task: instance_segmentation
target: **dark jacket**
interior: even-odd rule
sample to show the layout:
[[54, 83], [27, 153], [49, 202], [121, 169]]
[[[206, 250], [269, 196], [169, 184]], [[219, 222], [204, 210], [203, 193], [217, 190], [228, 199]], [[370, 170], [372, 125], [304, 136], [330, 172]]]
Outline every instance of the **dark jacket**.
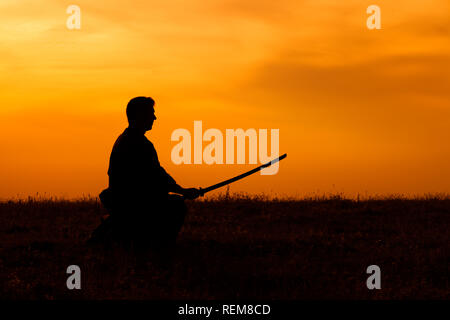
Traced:
[[158, 159], [157, 153], [152, 143], [146, 138], [144, 134], [132, 128], [127, 128], [118, 138], [115, 143], [111, 153], [108, 172], [109, 178], [109, 188], [113, 197], [115, 205], [136, 206], [140, 208], [152, 207], [155, 202], [160, 202], [166, 199], [169, 191], [176, 185], [175, 181], [161, 166]]

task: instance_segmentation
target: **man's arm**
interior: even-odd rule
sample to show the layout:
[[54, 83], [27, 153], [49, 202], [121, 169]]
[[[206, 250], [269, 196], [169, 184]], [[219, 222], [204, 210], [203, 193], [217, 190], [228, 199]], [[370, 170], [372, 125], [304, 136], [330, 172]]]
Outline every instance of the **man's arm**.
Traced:
[[154, 159], [154, 163], [159, 167], [160, 172], [160, 176], [163, 180], [165, 179], [167, 183], [167, 191], [180, 194], [184, 196], [185, 198], [190, 199], [194, 199], [200, 196], [200, 190], [195, 188], [183, 188], [179, 185], [176, 182], [165, 170], [160, 164], [158, 158], [156, 151], [152, 143], [148, 139], [150, 150], [151, 157]]
[[184, 188], [177, 184], [175, 180], [161, 167], [161, 169], [167, 178], [168, 184], [168, 191], [171, 192], [183, 195], [185, 198], [190, 199], [194, 199], [200, 196], [200, 190], [195, 188]]

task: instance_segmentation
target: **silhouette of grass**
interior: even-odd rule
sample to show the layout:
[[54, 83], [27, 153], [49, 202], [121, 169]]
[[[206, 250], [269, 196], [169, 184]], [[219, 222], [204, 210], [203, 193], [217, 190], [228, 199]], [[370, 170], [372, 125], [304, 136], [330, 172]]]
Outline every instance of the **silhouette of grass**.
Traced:
[[[347, 199], [340, 195], [314, 196], [302, 199], [226, 194], [188, 202], [189, 212], [179, 237], [171, 271], [151, 260], [143, 270], [136, 268], [136, 257], [123, 249], [106, 250], [86, 246], [85, 242], [106, 212], [94, 197], [75, 200], [33, 198], [0, 202], [0, 298], [7, 299], [299, 299], [450, 299], [449, 273], [449, 251], [450, 197], [446, 195], [426, 195], [412, 199], [400, 196]], [[373, 263], [381, 267], [382, 290], [368, 290], [366, 286], [366, 268]], [[81, 266], [82, 290], [66, 289], [67, 267], [74, 264]]]

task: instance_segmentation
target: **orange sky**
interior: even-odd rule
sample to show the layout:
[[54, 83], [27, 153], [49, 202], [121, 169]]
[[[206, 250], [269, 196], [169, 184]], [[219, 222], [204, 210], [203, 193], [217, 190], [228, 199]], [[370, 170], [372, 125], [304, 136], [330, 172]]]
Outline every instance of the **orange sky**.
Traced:
[[[171, 132], [179, 127], [193, 130], [193, 120], [202, 120], [204, 129], [249, 128], [280, 128], [280, 153], [288, 152], [288, 158], [281, 163], [278, 174], [273, 176], [256, 175], [232, 185], [231, 191], [297, 196], [341, 192], [349, 196], [400, 193], [409, 195], [450, 191], [450, 3], [446, 0], [371, 1], [357, 0], [285, 0], [173, 1], [77, 0], [70, 2], [55, 0], [1, 0], [0, 5], [0, 199], [37, 194], [72, 198], [88, 194], [95, 195], [107, 185], [107, 167], [112, 144], [126, 126], [125, 107], [129, 99], [138, 95], [152, 96], [156, 101], [157, 122], [147, 135], [157, 149], [161, 163], [181, 185], [205, 187], [254, 167], [254, 165], [174, 165], [169, 156], [174, 143], [170, 139]], [[81, 30], [70, 31], [66, 27], [66, 8], [70, 3], [81, 7], [82, 23]], [[366, 9], [371, 3], [381, 7], [382, 30], [368, 30]]]

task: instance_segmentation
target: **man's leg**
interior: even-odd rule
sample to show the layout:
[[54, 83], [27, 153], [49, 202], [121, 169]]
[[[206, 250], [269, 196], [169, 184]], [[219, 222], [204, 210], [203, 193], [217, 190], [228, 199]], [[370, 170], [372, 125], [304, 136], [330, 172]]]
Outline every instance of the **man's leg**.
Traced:
[[156, 233], [157, 240], [156, 241], [156, 251], [161, 268], [166, 270], [170, 276], [173, 265], [173, 259], [175, 251], [176, 240], [184, 222], [185, 216], [187, 212], [187, 208], [182, 197], [174, 195], [169, 195], [168, 200], [164, 205], [164, 208], [158, 213], [162, 216], [159, 222], [160, 227]]
[[176, 195], [169, 195], [167, 212], [165, 212], [166, 229], [167, 235], [167, 239], [170, 243], [174, 245], [181, 229], [184, 223], [185, 217], [187, 213], [187, 208], [184, 202], [183, 197]]

